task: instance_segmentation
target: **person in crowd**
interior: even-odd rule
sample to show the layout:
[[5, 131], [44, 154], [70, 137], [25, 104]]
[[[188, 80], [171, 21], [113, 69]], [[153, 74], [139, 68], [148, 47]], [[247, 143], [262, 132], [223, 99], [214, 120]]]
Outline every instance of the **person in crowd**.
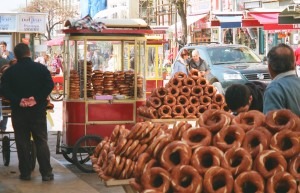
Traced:
[[[1, 41], [0, 43], [1, 57], [5, 64], [9, 64], [11, 61], [15, 59], [15, 57], [13, 53], [13, 52], [7, 50], [7, 43], [5, 41]], [[0, 122], [0, 129], [3, 133], [6, 130], [8, 121], [8, 116], [3, 116], [2, 120]]]
[[[2, 58], [2, 55], [0, 55], [0, 79], [2, 75], [9, 64], [9, 61], [6, 59]], [[7, 127], [8, 118], [7, 116], [3, 116], [2, 119], [1, 121], [0, 119], [0, 132], [5, 132]], [[0, 94], [2, 97], [2, 90], [0, 86]], [[1, 54], [1, 50], [0, 52]], [[1, 84], [1, 80], [0, 82]]]
[[7, 50], [7, 43], [5, 41], [1, 41], [0, 43], [0, 47], [2, 52], [2, 58], [9, 60], [9, 61], [15, 58], [15, 57], [13, 53], [13, 52]]
[[188, 66], [187, 62], [189, 55], [188, 50], [186, 49], [184, 49], [181, 53], [177, 60], [174, 63], [172, 68], [172, 72], [171, 77], [173, 77], [176, 72], [182, 72], [186, 74], [188, 74]]
[[264, 94], [263, 111], [266, 115], [270, 111], [280, 109], [290, 109], [294, 113], [300, 116], [300, 80], [297, 76], [295, 70], [295, 60], [294, 53], [293, 49], [289, 46], [282, 43], [276, 46], [275, 46], [268, 52], [267, 57], [268, 67], [270, 75], [272, 79], [271, 83], [268, 85]]
[[130, 60], [130, 70], [134, 70], [135, 68], [135, 60], [133, 56]]
[[62, 68], [62, 62], [60, 58], [59, 58], [57, 53], [54, 53], [54, 55], [50, 65], [51, 65], [52, 69], [52, 72], [56, 74], [59, 74]]
[[210, 69], [207, 63], [201, 58], [198, 50], [193, 50], [192, 53], [192, 59], [188, 62], [189, 68], [189, 70], [194, 69], [196, 69], [200, 71], [201, 72], [203, 72], [203, 75], [207, 75], [209, 73]]
[[1, 85], [4, 97], [11, 101], [11, 118], [13, 126], [19, 164], [20, 176], [18, 177], [22, 180], [30, 180], [31, 178], [32, 165], [30, 159], [30, 138], [33, 137], [35, 145], [37, 149], [37, 160], [39, 164], [39, 170], [42, 176], [42, 181], [49, 181], [54, 179], [54, 176], [52, 172], [52, 167], [50, 161], [50, 153], [48, 143], [46, 116], [47, 97], [51, 92], [54, 86], [53, 80], [49, 71], [44, 65], [35, 62], [30, 58], [31, 54], [28, 45], [20, 43], [15, 46], [14, 51], [17, 61], [17, 63], [9, 67], [5, 72], [1, 78]]
[[43, 55], [38, 57], [33, 61], [38, 62], [48, 67], [49, 58], [50, 58], [48, 54], [43, 54]]
[[225, 95], [225, 100], [228, 107], [232, 112], [236, 115], [242, 112], [246, 112], [250, 110], [257, 110], [261, 112], [263, 112], [263, 98], [264, 92], [267, 86], [267, 85], [261, 82], [257, 81], [252, 81], [254, 82], [250, 82], [243, 84], [233, 84], [229, 86], [226, 90]]
[[296, 72], [298, 77], [300, 77], [300, 39], [298, 42], [298, 46], [294, 53], [295, 54], [296, 68]]
[[93, 70], [100, 70], [100, 66], [102, 66], [103, 60], [102, 56], [99, 55], [97, 51], [94, 51], [91, 60], [93, 64]]

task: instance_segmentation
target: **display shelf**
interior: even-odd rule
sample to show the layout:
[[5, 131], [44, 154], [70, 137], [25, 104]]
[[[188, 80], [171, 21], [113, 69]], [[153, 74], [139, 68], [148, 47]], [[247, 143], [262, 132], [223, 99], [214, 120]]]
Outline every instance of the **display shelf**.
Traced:
[[104, 185], [108, 187], [115, 186], [122, 186], [125, 192], [128, 193], [134, 193], [138, 192], [134, 190], [129, 183], [130, 180], [134, 180], [133, 178], [131, 179], [127, 179], [121, 180], [111, 179], [107, 181], [103, 182], [106, 184]]
[[189, 123], [194, 127], [198, 126], [198, 118], [192, 118], [176, 119], [153, 119], [139, 115], [138, 114], [139, 118], [146, 120], [144, 121], [149, 121], [153, 123], [163, 123], [168, 124], [174, 126], [178, 123], [182, 121], [185, 121]]

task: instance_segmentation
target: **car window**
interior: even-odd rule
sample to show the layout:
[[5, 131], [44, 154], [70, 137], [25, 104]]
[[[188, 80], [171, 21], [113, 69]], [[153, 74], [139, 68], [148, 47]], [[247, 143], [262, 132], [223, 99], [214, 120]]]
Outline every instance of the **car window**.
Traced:
[[213, 48], [209, 48], [208, 51], [208, 55], [210, 56], [212, 63], [212, 64], [216, 65], [221, 64], [243, 63], [260, 63], [261, 61], [261, 59], [250, 49], [246, 47], [215, 47]]

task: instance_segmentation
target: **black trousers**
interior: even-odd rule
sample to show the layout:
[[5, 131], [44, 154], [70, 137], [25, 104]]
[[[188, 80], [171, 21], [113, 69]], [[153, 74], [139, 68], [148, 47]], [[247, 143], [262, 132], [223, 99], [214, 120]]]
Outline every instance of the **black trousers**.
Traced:
[[50, 153], [48, 144], [47, 139], [48, 141], [47, 128], [46, 115], [46, 111], [40, 112], [42, 111], [37, 111], [31, 108], [23, 108], [25, 109], [12, 110], [12, 123], [14, 131], [18, 157], [19, 161], [19, 168], [21, 175], [26, 176], [30, 176], [32, 169], [31, 170], [30, 153], [30, 140], [32, 135], [34, 142], [36, 146], [37, 154], [37, 160], [39, 164], [39, 170], [42, 176], [52, 173], [52, 168], [50, 162]]

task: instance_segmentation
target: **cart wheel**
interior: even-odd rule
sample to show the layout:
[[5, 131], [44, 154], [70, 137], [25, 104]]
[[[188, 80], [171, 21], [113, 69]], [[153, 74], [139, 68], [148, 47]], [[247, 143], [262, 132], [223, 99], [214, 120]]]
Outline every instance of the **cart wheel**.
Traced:
[[57, 93], [50, 93], [50, 98], [54, 101], [59, 101], [63, 100], [63, 94]]
[[33, 140], [30, 140], [30, 158], [32, 172], [35, 168], [36, 164], [36, 148], [35, 144]]
[[74, 160], [72, 159], [71, 155], [70, 155], [66, 153], [62, 153], [63, 157], [69, 162], [73, 164], [74, 164]]
[[86, 135], [79, 139], [74, 146], [73, 151], [73, 159], [74, 163], [81, 171], [85, 172], [90, 173], [94, 172], [92, 165], [92, 162], [90, 161], [90, 157], [93, 153], [96, 146], [101, 142], [102, 138], [98, 136], [94, 135]]
[[10, 162], [10, 141], [8, 136], [4, 136], [2, 140], [2, 147], [3, 161], [5, 166], [8, 166]]

